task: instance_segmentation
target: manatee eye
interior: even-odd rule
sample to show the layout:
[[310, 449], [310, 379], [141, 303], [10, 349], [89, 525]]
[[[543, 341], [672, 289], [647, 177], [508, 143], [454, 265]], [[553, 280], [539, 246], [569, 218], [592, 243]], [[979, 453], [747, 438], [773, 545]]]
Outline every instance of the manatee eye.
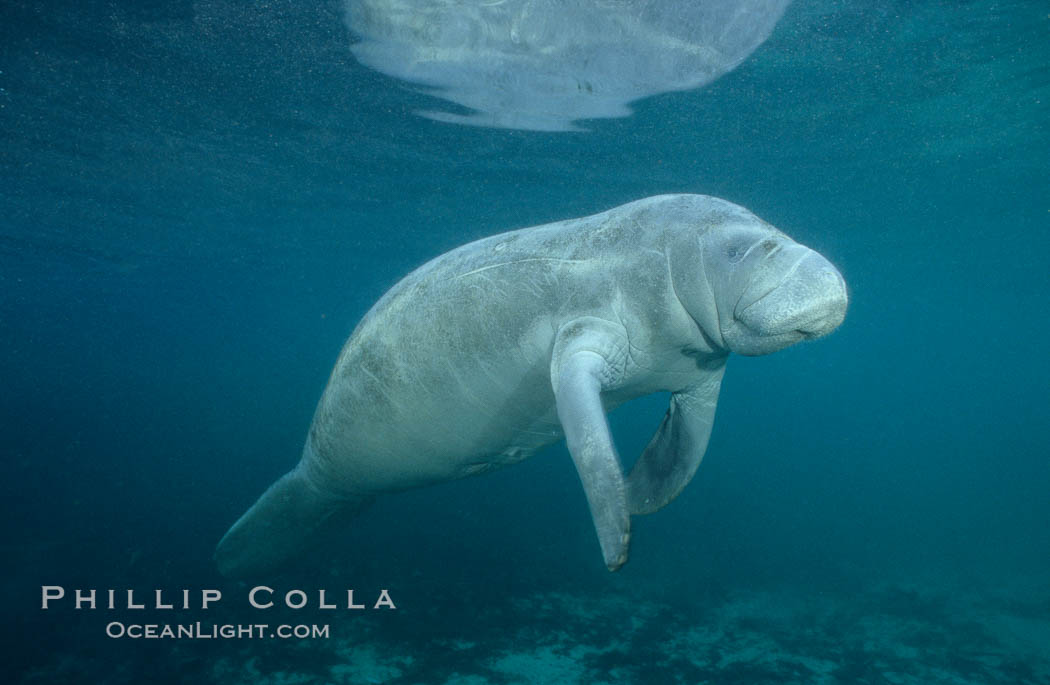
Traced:
[[725, 255], [730, 263], [737, 263], [743, 258], [746, 253], [749, 246], [747, 244], [740, 242], [728, 244], [725, 249]]

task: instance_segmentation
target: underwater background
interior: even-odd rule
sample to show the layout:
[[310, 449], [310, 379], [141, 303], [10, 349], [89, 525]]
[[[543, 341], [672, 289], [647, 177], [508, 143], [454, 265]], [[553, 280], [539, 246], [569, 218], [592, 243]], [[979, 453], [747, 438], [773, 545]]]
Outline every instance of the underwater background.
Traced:
[[[354, 62], [340, 1], [1, 1], [0, 8], [0, 436], [3, 516], [0, 646], [5, 682], [428, 683], [607, 682], [1050, 683], [1050, 268], [1050, 7], [1044, 2], [797, 0], [749, 60], [705, 88], [643, 99], [628, 118], [581, 122], [588, 132], [552, 133], [457, 126], [416, 117], [434, 98]], [[563, 444], [494, 474], [380, 499], [338, 541], [267, 584], [310, 591], [310, 608], [266, 613], [246, 606], [247, 586], [220, 578], [210, 557], [218, 538], [271, 482], [296, 464], [312, 413], [343, 342], [373, 302], [412, 268], [457, 245], [497, 232], [594, 213], [650, 194], [707, 193], [741, 204], [837, 264], [851, 289], [847, 321], [832, 336], [763, 358], [731, 358], [707, 456], [691, 485], [666, 510], [634, 520], [631, 561], [614, 575], [603, 567], [582, 490]], [[224, 603], [206, 611], [40, 609], [40, 587], [223, 590]], [[109, 621], [332, 624], [329, 640], [131, 640], [105, 637]], [[628, 463], [643, 449], [667, 406], [663, 395], [636, 401], [611, 415], [619, 452]], [[386, 587], [397, 610], [323, 611], [312, 600], [318, 587], [371, 600]]]

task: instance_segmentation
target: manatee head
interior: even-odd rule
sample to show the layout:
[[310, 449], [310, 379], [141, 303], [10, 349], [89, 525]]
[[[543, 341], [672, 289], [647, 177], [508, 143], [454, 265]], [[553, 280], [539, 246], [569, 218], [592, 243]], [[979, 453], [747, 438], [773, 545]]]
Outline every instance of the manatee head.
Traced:
[[[771, 226], [751, 216], [753, 221], [729, 221], [715, 226], [698, 237], [699, 251], [690, 274], [675, 273], [676, 290], [686, 310], [713, 344], [725, 350], [751, 356], [771, 353], [803, 340], [818, 338], [831, 332], [843, 322], [847, 306], [847, 293], [844, 281], [837, 269], [820, 254], [794, 241]], [[698, 287], [677, 287], [683, 277], [704, 280]]]

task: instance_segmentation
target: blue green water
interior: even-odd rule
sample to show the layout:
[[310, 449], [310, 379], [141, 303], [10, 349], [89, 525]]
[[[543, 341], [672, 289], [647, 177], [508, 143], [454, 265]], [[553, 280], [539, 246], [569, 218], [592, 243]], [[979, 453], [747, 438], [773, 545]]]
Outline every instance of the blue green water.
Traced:
[[[3, 504], [2, 660], [16, 682], [935, 682], [1050, 683], [1050, 316], [1050, 11], [1042, 2], [795, 2], [752, 58], [706, 88], [644, 99], [629, 118], [585, 122], [585, 134], [467, 128], [418, 118], [412, 112], [447, 105], [354, 62], [340, 2], [44, 2], [5, 0], [0, 7], [0, 482]], [[500, 231], [593, 213], [644, 196], [672, 192], [708, 193], [741, 204], [832, 260], [850, 285], [850, 311], [831, 337], [763, 358], [731, 359], [707, 456], [693, 483], [664, 511], [635, 521], [631, 562], [615, 575], [603, 568], [579, 480], [562, 445], [500, 473], [382, 499], [335, 544], [271, 583], [277, 588], [390, 590], [399, 609], [329, 617], [313, 607], [294, 614], [297, 622], [332, 624], [332, 639], [289, 642], [122, 640], [105, 638], [104, 625], [135, 613], [40, 608], [40, 588], [222, 588], [223, 606], [158, 620], [259, 621], [243, 601], [247, 588], [220, 578], [210, 559], [219, 536], [268, 484], [295, 464], [314, 408], [343, 341], [374, 300], [416, 265], [459, 244]], [[665, 396], [622, 407], [611, 418], [620, 451], [628, 461], [644, 447], [664, 411]]]

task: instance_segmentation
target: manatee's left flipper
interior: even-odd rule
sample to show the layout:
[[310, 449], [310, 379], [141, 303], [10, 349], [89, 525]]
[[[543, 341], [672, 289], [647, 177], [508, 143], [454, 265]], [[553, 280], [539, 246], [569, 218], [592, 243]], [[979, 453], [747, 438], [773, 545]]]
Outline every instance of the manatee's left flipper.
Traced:
[[627, 347], [626, 334], [622, 326], [592, 317], [583, 317], [565, 324], [558, 332], [552, 358], [551, 373], [558, 415], [566, 436], [567, 445], [584, 488], [606, 565], [613, 572], [627, 561], [630, 521], [622, 470], [610, 433], [600, 393], [616, 384], [623, 376]]
[[657, 511], [674, 499], [693, 477], [706, 451], [713, 423], [724, 368], [724, 364], [709, 373], [701, 382], [686, 390], [672, 394], [669, 408], [661, 425], [641, 456], [634, 465], [626, 481], [630, 514], [645, 514]]

